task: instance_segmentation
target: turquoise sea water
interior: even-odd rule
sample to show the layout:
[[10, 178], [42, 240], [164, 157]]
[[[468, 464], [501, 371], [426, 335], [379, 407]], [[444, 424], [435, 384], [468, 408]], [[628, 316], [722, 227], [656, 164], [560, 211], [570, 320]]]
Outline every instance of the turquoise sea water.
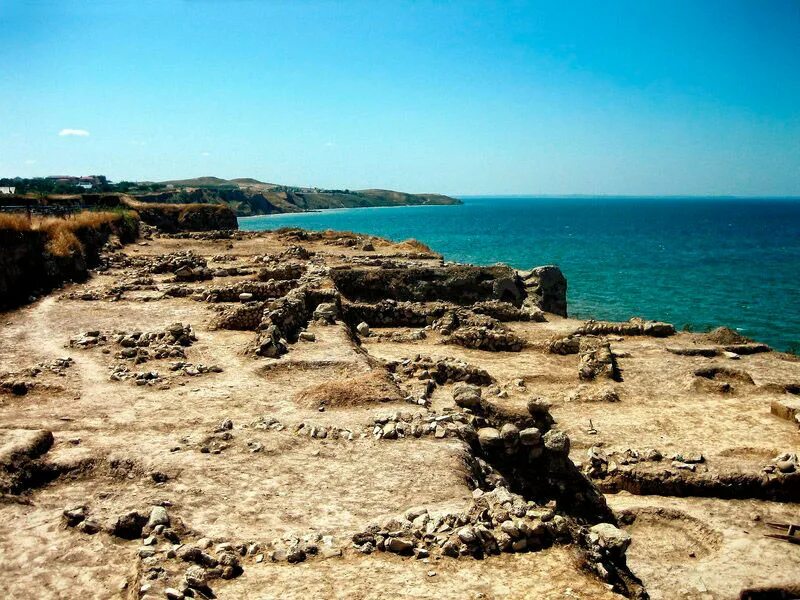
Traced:
[[568, 304], [571, 316], [624, 320], [634, 316], [663, 320], [700, 330], [724, 324], [783, 350], [800, 343], [800, 201], [789, 199], [725, 199], [466, 197], [462, 206], [434, 206], [332, 210], [323, 212], [255, 217], [240, 219], [241, 229], [260, 230], [292, 226], [315, 230], [334, 229], [377, 235], [397, 240], [416, 237], [450, 260], [480, 264], [506, 263], [521, 269], [547, 264], [559, 264], [569, 281]]

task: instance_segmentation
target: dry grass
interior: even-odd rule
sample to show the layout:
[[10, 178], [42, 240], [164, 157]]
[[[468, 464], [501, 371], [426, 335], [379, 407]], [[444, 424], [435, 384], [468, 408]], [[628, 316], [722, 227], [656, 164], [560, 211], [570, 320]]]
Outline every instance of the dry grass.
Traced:
[[46, 251], [55, 256], [68, 256], [74, 253], [83, 251], [83, 247], [73, 230], [63, 227], [54, 227], [48, 231], [48, 239], [46, 243]]
[[296, 401], [301, 405], [308, 408], [316, 408], [323, 405], [327, 408], [363, 406], [369, 404], [399, 401], [403, 399], [401, 391], [385, 372], [377, 370], [365, 374], [329, 381], [301, 390], [296, 396]]
[[0, 213], [0, 230], [21, 231], [28, 231], [32, 229], [31, 224], [26, 215], [15, 213]]
[[82, 245], [78, 237], [77, 232], [108, 226], [116, 227], [122, 224], [126, 217], [123, 213], [106, 211], [84, 211], [64, 218], [33, 216], [29, 219], [27, 215], [20, 213], [0, 214], [0, 231], [29, 232], [37, 231], [45, 233], [47, 238], [46, 248], [49, 253], [58, 256], [66, 256], [74, 252], [82, 252]]

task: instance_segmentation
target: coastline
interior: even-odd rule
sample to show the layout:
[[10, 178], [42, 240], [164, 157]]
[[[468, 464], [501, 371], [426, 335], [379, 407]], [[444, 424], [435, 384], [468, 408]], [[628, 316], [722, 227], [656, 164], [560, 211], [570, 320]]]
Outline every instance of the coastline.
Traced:
[[[243, 229], [259, 230], [258, 223], [274, 223], [267, 228], [298, 226], [315, 230], [348, 230], [400, 240], [414, 237], [430, 245], [449, 260], [487, 266], [498, 261], [523, 269], [532, 264], [558, 263], [571, 281], [571, 302], [581, 316], [623, 321], [633, 315], [672, 322], [701, 332], [724, 324], [785, 351], [800, 345], [800, 301], [795, 296], [790, 272], [800, 268], [800, 205], [794, 201], [713, 200], [705, 203], [649, 199], [639, 204], [631, 197], [609, 204], [605, 198], [582, 198], [575, 200], [536, 198], [465, 198], [459, 210], [445, 213], [422, 206], [398, 207], [392, 211], [375, 213], [337, 209], [311, 215], [284, 215], [243, 220]], [[673, 216], [678, 209], [691, 211], [684, 220]], [[781, 315], [777, 323], [771, 315]]]

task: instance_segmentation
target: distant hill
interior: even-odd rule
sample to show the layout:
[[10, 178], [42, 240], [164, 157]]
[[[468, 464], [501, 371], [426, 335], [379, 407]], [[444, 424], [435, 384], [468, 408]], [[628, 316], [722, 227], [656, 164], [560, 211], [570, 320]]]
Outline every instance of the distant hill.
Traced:
[[201, 177], [181, 180], [175, 180], [159, 182], [165, 185], [179, 187], [206, 187], [229, 186], [237, 186], [235, 182], [212, 176]]
[[160, 182], [165, 188], [154, 192], [135, 195], [137, 200], [146, 202], [187, 203], [211, 203], [226, 204], [235, 210], [238, 216], [247, 216], [340, 208], [421, 205], [447, 205], [462, 204], [459, 200], [439, 194], [416, 194], [380, 189], [354, 190], [337, 190], [288, 186], [263, 182], [252, 178], [240, 178], [228, 180], [212, 176]]

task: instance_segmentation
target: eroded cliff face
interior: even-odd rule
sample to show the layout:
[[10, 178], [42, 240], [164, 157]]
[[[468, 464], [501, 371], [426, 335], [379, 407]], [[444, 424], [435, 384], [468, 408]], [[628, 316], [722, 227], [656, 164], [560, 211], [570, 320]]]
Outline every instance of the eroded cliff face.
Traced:
[[151, 204], [129, 201], [128, 205], [135, 209], [144, 223], [155, 227], [162, 231], [171, 233], [191, 231], [234, 230], [239, 228], [235, 212], [229, 206], [214, 204]]
[[54, 252], [50, 245], [51, 235], [41, 230], [28, 230], [0, 229], [0, 309], [6, 309], [27, 302], [30, 297], [45, 293], [68, 281], [83, 281], [87, 278], [89, 269], [97, 265], [101, 250], [113, 234], [118, 242], [126, 243], [132, 241], [138, 234], [138, 222], [134, 220], [123, 226], [112, 223], [105, 223], [95, 226], [80, 227], [70, 231], [76, 236], [77, 244], [67, 252]]

